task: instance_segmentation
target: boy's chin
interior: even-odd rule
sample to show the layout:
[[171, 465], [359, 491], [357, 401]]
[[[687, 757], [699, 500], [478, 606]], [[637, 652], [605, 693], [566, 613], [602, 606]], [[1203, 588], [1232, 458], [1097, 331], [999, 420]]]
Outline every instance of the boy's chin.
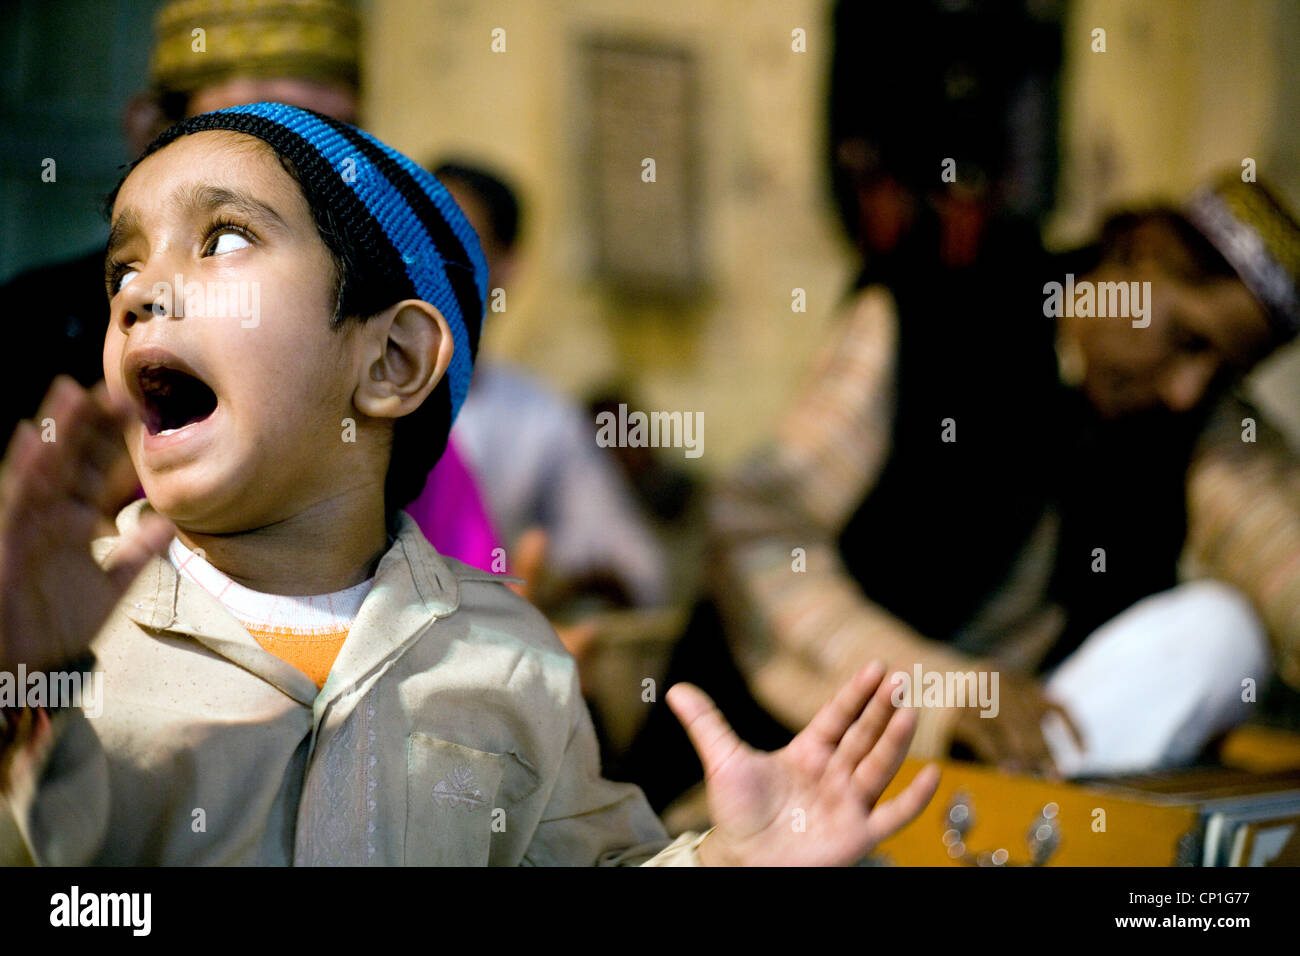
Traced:
[[237, 495], [229, 496], [223, 493], [231, 484], [214, 476], [206, 475], [197, 467], [173, 470], [161, 475], [144, 474], [140, 476], [145, 496], [154, 510], [178, 526], [220, 534], [224, 529], [214, 526], [220, 523], [215, 518], [229, 513], [231, 503], [227, 498], [238, 499]]

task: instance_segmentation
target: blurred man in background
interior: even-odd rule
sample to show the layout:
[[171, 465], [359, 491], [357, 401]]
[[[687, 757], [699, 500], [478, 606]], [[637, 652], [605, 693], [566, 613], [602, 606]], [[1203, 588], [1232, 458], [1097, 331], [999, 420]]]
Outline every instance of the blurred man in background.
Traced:
[[[578, 603], [581, 611], [605, 607], [654, 607], [667, 601], [667, 567], [663, 551], [610, 452], [596, 444], [591, 417], [578, 405], [511, 364], [489, 360], [478, 363], [467, 400], [451, 435], [480, 480], [497, 533], [513, 545], [513, 567], [529, 579], [544, 568], [546, 581], [529, 594], [549, 610]], [[467, 161], [436, 163], [431, 170], [448, 188], [480, 236], [489, 266], [489, 302], [500, 292], [508, 294], [517, 273], [521, 210], [516, 192], [497, 173]], [[498, 314], [489, 306], [488, 321], [502, 321], [509, 313]]]
[[[1049, 206], [1053, 147], [1025, 116], [1050, 116], [1055, 56], [1050, 27], [976, 5], [874, 10], [845, 3], [838, 8], [830, 155], [843, 220], [862, 257], [862, 271], [799, 397], [779, 422], [772, 443], [718, 488], [712, 507], [714, 599], [698, 606], [669, 673], [749, 694], [785, 727], [798, 727], [840, 676], [873, 657], [910, 676], [997, 672], [1001, 679], [997, 716], [943, 701], [923, 707], [914, 754], [968, 756], [1014, 769], [1086, 775], [1195, 761], [1214, 737], [1249, 716], [1247, 687], [1266, 686], [1273, 662], [1300, 687], [1300, 511], [1295, 504], [1300, 468], [1268, 426], [1228, 394], [1245, 370], [1296, 333], [1300, 226], [1263, 185], [1222, 179], [1185, 210], [1150, 210], [1111, 219], [1098, 245], [1057, 257], [1043, 251], [1034, 217]], [[1150, 282], [1146, 321], [1070, 311], [1046, 318], [1048, 283]], [[662, 805], [693, 778], [669, 756], [684, 742], [654, 713], [623, 772]], [[867, 56], [864, 47], [882, 35], [931, 37], [925, 55]], [[1035, 55], [1022, 64], [998, 58], [1010, 35]], [[744, 688], [713, 640], [724, 631]], [[761, 727], [763, 717], [730, 700], [728, 711]], [[1179, 562], [1185, 552], [1200, 559], [1196, 581]], [[779, 744], [779, 732], [746, 734]]]
[[[1059, 44], [1047, 23], [1001, 7], [925, 5], [874, 13], [845, 3], [838, 8], [830, 160], [843, 219], [863, 258], [863, 269], [831, 342], [769, 448], [722, 488], [713, 511], [723, 581], [716, 587], [737, 658], [759, 700], [788, 724], [807, 700], [819, 699], [824, 678], [856, 660], [884, 656], [898, 669], [947, 674], [998, 670], [1002, 679], [1000, 713], [990, 720], [974, 708], [926, 707], [915, 745], [918, 752], [957, 752], [1020, 769], [1101, 772], [1192, 761], [1211, 737], [1245, 718], [1240, 681], [1267, 682], [1270, 667], [1262, 617], [1279, 649], [1296, 644], [1292, 586], [1253, 587], [1210, 541], [1240, 539], [1242, 512], [1205, 489], [1207, 423], [1242, 372], [1296, 332], [1297, 222], [1262, 185], [1224, 178], [1186, 209], [1151, 211], [1112, 218], [1097, 246], [1054, 258], [1043, 253], [1032, 216], [1046, 208], [1055, 146], [1028, 117], [1049, 117]], [[1047, 290], [1078, 278], [1088, 285], [1119, 280], [1149, 291], [1146, 319], [1048, 307]], [[934, 36], [933, 49], [915, 61], [862, 56], [861, 44], [881, 34]], [[1181, 584], [1179, 560], [1189, 542], [1203, 553], [1207, 575], [1239, 586]], [[1281, 569], [1296, 566], [1258, 524], [1246, 536]], [[1251, 434], [1254, 477], [1266, 498], [1262, 463], [1281, 446]], [[1015, 38], [1032, 56], [1022, 64], [1000, 59], [990, 35]], [[1290, 527], [1295, 499], [1278, 494], [1276, 520]], [[806, 569], [791, 569], [792, 550], [805, 555]]]
[[[1193, 761], [1205, 743], [1247, 717], [1241, 682], [1265, 685], [1271, 672], [1264, 622], [1294, 680], [1300, 515], [1292, 488], [1300, 467], [1270, 429], [1226, 391], [1246, 370], [1300, 329], [1294, 295], [1300, 226], [1261, 185], [1228, 179], [1200, 195], [1184, 215], [1166, 208], [1117, 216], [1107, 224], [1100, 248], [1062, 262], [1084, 282], [1150, 282], [1149, 320], [1134, 327], [1134, 316], [1064, 316], [1056, 323], [1014, 312], [962, 335], [940, 313], [921, 311], [907, 287], [864, 286], [779, 432], [780, 440], [721, 489], [714, 512], [725, 582], [717, 592], [731, 610], [733, 648], [759, 699], [786, 722], [820, 693], [821, 680], [857, 658], [884, 657], [899, 671], [1001, 673], [1000, 709], [992, 720], [970, 707], [926, 707], [918, 752], [945, 753], [955, 742], [962, 752], [1013, 768], [1083, 773], [1138, 769]], [[996, 356], [1018, 336], [1038, 342], [1038, 359], [1010, 368]], [[1178, 562], [1190, 544], [1215, 582], [1186, 582]], [[1259, 266], [1235, 256], [1242, 235], [1253, 236]], [[792, 574], [790, 554], [797, 547], [806, 553], [806, 570]], [[1045, 272], [1026, 272], [1043, 305]], [[1083, 740], [1073, 740], [1059, 713], [1063, 708]], [[1216, 220], [1206, 210], [1232, 210]]]

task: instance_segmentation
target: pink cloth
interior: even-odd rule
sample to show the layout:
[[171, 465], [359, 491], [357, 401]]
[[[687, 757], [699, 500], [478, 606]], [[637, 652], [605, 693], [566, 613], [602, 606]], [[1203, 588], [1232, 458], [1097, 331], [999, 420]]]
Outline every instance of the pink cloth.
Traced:
[[485, 571], [493, 572], [504, 567], [501, 561], [493, 568], [493, 553], [500, 545], [485, 508], [474, 477], [456, 447], [454, 440], [449, 440], [446, 450], [431, 473], [420, 495], [405, 509], [438, 552]]

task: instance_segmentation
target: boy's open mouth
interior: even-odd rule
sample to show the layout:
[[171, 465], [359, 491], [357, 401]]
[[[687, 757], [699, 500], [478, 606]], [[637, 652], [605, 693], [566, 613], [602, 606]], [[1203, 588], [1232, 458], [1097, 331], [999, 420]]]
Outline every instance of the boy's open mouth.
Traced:
[[206, 418], [214, 412], [217, 406], [217, 398], [212, 389], [195, 376], [175, 368], [158, 365], [147, 365], [139, 370], [137, 383], [142, 402], [144, 424], [151, 435], [166, 435]]

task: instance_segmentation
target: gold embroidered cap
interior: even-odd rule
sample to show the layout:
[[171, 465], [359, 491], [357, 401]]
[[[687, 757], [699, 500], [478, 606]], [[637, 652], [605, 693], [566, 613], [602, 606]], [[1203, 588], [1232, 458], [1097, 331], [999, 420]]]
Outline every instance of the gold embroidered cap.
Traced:
[[1300, 223], [1270, 190], [1259, 182], [1242, 182], [1239, 172], [1233, 170], [1195, 193], [1185, 209], [1187, 217], [1225, 258], [1258, 301], [1264, 305], [1279, 339], [1285, 341], [1300, 333]]
[[360, 19], [355, 4], [346, 0], [174, 0], [163, 5], [155, 16], [155, 40], [149, 75], [154, 89], [186, 93], [239, 76], [263, 78], [286, 77], [341, 83], [354, 88], [359, 84]]

